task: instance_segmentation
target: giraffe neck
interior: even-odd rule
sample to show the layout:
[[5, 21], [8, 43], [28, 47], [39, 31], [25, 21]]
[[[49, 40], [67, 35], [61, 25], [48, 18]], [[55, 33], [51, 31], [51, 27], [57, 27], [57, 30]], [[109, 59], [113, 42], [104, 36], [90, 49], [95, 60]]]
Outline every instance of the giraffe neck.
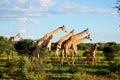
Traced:
[[73, 33], [69, 32], [71, 33], [69, 33], [61, 38], [57, 43], [57, 46], [61, 46], [62, 43], [73, 35]]
[[79, 38], [85, 34], [86, 32], [86, 30], [83, 31], [72, 36], [73, 39], [75, 39]]
[[15, 41], [18, 37], [16, 34], [14, 37], [14, 39]]
[[84, 38], [78, 39], [76, 40], [74, 44], [77, 45], [87, 40], [87, 38], [85, 36]]
[[96, 44], [92, 50], [93, 54], [97, 49], [97, 46]]
[[68, 34], [62, 37], [58, 42], [60, 41], [64, 41], [68, 39], [68, 38], [72, 36], [73, 33], [68, 33]]
[[8, 41], [10, 42], [8, 43], [11, 43], [16, 39], [20, 37], [17, 35], [13, 36], [11, 36]]
[[49, 34], [53, 36], [53, 37], [57, 35], [62, 29], [61, 28], [57, 28], [57, 29], [47, 34]]

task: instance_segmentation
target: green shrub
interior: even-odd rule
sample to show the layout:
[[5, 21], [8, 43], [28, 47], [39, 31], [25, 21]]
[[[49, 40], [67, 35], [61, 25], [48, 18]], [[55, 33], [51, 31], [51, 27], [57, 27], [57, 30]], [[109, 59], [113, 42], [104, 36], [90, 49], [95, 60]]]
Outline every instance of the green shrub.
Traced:
[[108, 59], [108, 61], [112, 60], [117, 56], [120, 49], [120, 45], [116, 44], [118, 43], [113, 42], [109, 42], [107, 43], [106, 43], [105, 47], [103, 49], [104, 55], [107, 61]]
[[8, 39], [6, 37], [0, 36], [0, 54], [2, 54], [4, 52], [9, 50], [10, 48], [10, 44], [9, 46]]

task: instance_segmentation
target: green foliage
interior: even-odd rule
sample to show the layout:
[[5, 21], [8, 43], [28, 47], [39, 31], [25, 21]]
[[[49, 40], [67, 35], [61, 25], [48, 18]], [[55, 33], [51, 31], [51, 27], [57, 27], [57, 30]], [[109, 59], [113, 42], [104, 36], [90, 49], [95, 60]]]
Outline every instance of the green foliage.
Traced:
[[0, 54], [2, 54], [4, 52], [9, 50], [10, 48], [10, 46], [6, 37], [0, 36]]
[[20, 61], [22, 66], [21, 67], [21, 72], [23, 76], [24, 79], [30, 80], [34, 80], [43, 79], [44, 80], [44, 79], [46, 76], [45, 72], [45, 68], [38, 63], [38, 60], [35, 64], [31, 64], [31, 63], [28, 57], [24, 56], [25, 57], [21, 57]]
[[73, 66], [69, 68], [69, 73], [76, 73], [80, 72], [83, 73], [84, 71], [84, 69], [79, 67], [78, 67]]
[[53, 50], [57, 49], [56, 48], [56, 43], [52, 43], [51, 48]]
[[104, 55], [107, 61], [108, 60], [113, 60], [115, 56], [116, 57], [118, 54], [119, 49], [120, 51], [120, 45], [116, 44], [118, 43], [112, 42], [108, 42], [107, 44], [106, 42], [104, 49], [103, 48]]
[[4, 72], [3, 74], [4, 74], [10, 78], [11, 75], [13, 79], [20, 80], [45, 80], [46, 76], [46, 72], [45, 74], [46, 68], [51, 68], [51, 66], [46, 64], [42, 64], [41, 66], [37, 60], [36, 62], [31, 64], [31, 63], [30, 59], [26, 56], [18, 56], [20, 57], [16, 57], [16, 59], [12, 59], [11, 61], [6, 64], [7, 68]]
[[[72, 79], [75, 80], [88, 80], [87, 78], [87, 74], [85, 73], [79, 73], [81, 72], [77, 73], [73, 74], [73, 75]], [[90, 80], [90, 77], [89, 79]]]
[[32, 52], [35, 48], [35, 44], [33, 40], [29, 39], [23, 39], [25, 40], [21, 40], [17, 42], [16, 41], [15, 47], [16, 51], [20, 54], [31, 54]]

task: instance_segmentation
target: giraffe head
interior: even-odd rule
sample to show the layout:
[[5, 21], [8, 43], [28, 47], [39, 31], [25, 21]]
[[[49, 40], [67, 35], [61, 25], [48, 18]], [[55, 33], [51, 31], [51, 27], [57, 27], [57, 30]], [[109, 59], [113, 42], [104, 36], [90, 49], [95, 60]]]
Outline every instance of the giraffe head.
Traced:
[[60, 27], [62, 31], [67, 32], [66, 27], [65, 29], [65, 25], [64, 25]]
[[18, 38], [22, 38], [22, 37], [19, 32], [16, 36]]
[[90, 33], [86, 38], [90, 40], [91, 42], [92, 40], [92, 39], [90, 35]]
[[94, 45], [99, 46], [105, 47], [104, 46], [104, 44], [100, 42], [99, 42]]
[[86, 30], [83, 30], [87, 33], [85, 34], [90, 34], [88, 27]]

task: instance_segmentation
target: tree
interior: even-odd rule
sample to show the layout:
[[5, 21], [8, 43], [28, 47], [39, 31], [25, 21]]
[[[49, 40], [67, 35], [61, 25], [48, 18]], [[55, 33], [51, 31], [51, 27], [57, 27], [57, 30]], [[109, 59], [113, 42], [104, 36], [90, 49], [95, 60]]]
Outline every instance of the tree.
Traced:
[[32, 51], [35, 50], [35, 45], [33, 40], [29, 39], [24, 39], [22, 40], [21, 40], [15, 43], [15, 48], [19, 55], [20, 54], [27, 54], [31, 55]]
[[120, 13], [120, 0], [117, 0], [115, 8], [117, 9], [117, 13]]
[[10, 48], [10, 44], [9, 46], [8, 39], [6, 37], [2, 36], [0, 36], [0, 54], [4, 53], [4, 52], [9, 50]]
[[118, 54], [119, 56], [120, 45], [114, 42], [110, 42], [106, 43], [104, 48], [103, 49], [104, 55], [107, 61], [108, 60], [113, 60], [115, 56], [116, 57]]

